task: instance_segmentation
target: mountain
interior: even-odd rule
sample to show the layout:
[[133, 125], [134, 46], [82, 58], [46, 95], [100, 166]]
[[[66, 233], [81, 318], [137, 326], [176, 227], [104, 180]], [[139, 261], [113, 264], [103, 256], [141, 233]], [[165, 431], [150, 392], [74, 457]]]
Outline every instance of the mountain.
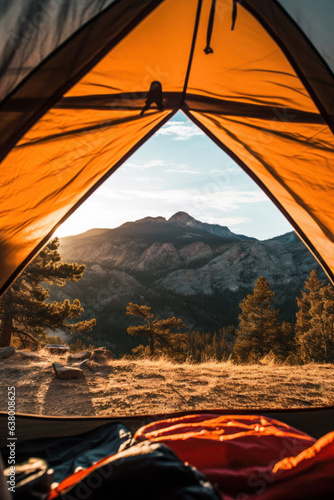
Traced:
[[185, 212], [178, 212], [167, 220], [163, 217], [147, 217], [134, 222], [128, 222], [115, 229], [93, 229], [81, 234], [62, 238], [60, 242], [60, 251], [64, 261], [86, 263], [86, 269], [83, 279], [77, 283], [69, 283], [63, 288], [50, 287], [51, 299], [56, 300], [79, 298], [84, 306], [86, 317], [97, 317], [94, 339], [96, 343], [107, 343], [120, 353], [128, 351], [139, 342], [125, 333], [132, 319], [125, 315], [125, 307], [129, 301], [152, 305], [152, 310], [166, 316], [177, 315], [192, 329], [214, 330], [225, 325], [236, 324], [239, 312], [239, 304], [253, 288], [258, 276], [264, 276], [276, 293], [276, 303], [281, 311], [281, 318], [293, 321], [296, 308], [295, 299], [310, 271], [316, 268], [323, 279], [324, 274], [312, 255], [294, 232], [263, 241], [233, 233], [227, 227], [198, 221]]
[[241, 235], [237, 235], [233, 233], [225, 226], [221, 226], [217, 224], [210, 224], [201, 222], [195, 219], [185, 212], [176, 212], [168, 221], [168, 223], [176, 225], [183, 227], [191, 228], [206, 232], [218, 236], [225, 238], [248, 238]]

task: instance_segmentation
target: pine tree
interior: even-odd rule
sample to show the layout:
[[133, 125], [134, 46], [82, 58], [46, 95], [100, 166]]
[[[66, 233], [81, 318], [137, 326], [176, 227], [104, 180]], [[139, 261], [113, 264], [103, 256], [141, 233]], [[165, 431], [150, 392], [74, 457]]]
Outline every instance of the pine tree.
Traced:
[[249, 294], [240, 305], [242, 312], [239, 316], [239, 327], [236, 332], [237, 336], [233, 351], [235, 357], [238, 362], [258, 362], [263, 356], [276, 348], [279, 341], [279, 325], [277, 317], [279, 311], [273, 308], [274, 292], [270, 290], [268, 281], [263, 277], [259, 277], [255, 285], [253, 294]]
[[63, 328], [73, 333], [79, 333], [91, 331], [96, 322], [95, 319], [77, 322], [83, 311], [79, 300], [75, 299], [72, 304], [67, 300], [60, 302], [46, 303], [50, 293], [43, 287], [41, 283], [54, 284], [62, 287], [67, 280], [76, 281], [80, 280], [86, 267], [75, 263], [62, 263], [59, 251], [59, 239], [55, 238], [44, 247], [31, 263], [21, 274], [0, 300], [0, 347], [10, 346], [13, 334], [23, 346], [30, 345], [39, 346], [46, 336], [46, 327], [54, 331], [59, 328]]
[[[232, 353], [232, 350], [230, 346], [231, 344], [231, 339], [233, 344], [234, 340], [235, 342], [236, 331], [235, 333], [235, 328], [232, 324], [219, 330], [220, 343], [219, 356], [219, 361], [225, 361], [229, 359]], [[229, 342], [227, 340], [228, 338]]]
[[211, 355], [212, 359], [214, 359], [218, 360], [220, 357], [220, 345], [219, 340], [217, 334], [216, 330], [212, 338], [212, 344]]
[[277, 339], [274, 346], [272, 350], [278, 360], [283, 361], [289, 357], [290, 363], [292, 360], [292, 355], [294, 360], [295, 358], [296, 346], [294, 328], [289, 322], [283, 321], [278, 328], [278, 334]]
[[[151, 312], [151, 307], [143, 305], [134, 304], [130, 302], [126, 308], [126, 314], [136, 316], [144, 320], [145, 324], [136, 326], [128, 326], [127, 331], [130, 335], [147, 337], [149, 344], [148, 354], [153, 357], [157, 354], [166, 354], [171, 357], [180, 360], [184, 360], [187, 354], [188, 348], [188, 334], [177, 331], [186, 328], [181, 319], [175, 317], [164, 319], [160, 319]], [[147, 352], [142, 347], [140, 350], [136, 349], [136, 352]]]
[[312, 317], [311, 310], [311, 306], [315, 307], [315, 304], [321, 302], [321, 290], [324, 286], [324, 282], [318, 278], [316, 270], [312, 270], [307, 280], [306, 280], [304, 289], [302, 292], [301, 297], [296, 298], [299, 309], [296, 314], [296, 318], [295, 331], [297, 340], [310, 330], [311, 326], [311, 321]]
[[189, 342], [188, 357], [193, 361], [197, 363], [201, 362], [202, 355], [201, 351], [202, 345], [202, 337], [200, 332], [198, 331], [192, 331], [190, 334], [189, 338]]
[[223, 361], [227, 360], [231, 354], [231, 350], [227, 342], [225, 337], [233, 335], [235, 330], [233, 326], [229, 326], [214, 332], [214, 334], [207, 332], [192, 331], [189, 336], [189, 343], [188, 356], [191, 361], [198, 363], [206, 362], [208, 360]]
[[310, 316], [308, 329], [298, 336], [298, 343], [300, 351], [300, 356], [303, 362], [334, 363], [334, 288], [330, 285], [319, 287], [316, 294], [309, 294], [310, 304], [309, 314]]
[[313, 270], [306, 281], [300, 297], [296, 298], [299, 309], [296, 314], [296, 321], [295, 328], [297, 352], [297, 356], [301, 362], [308, 362], [320, 359], [321, 343], [319, 326], [320, 326], [319, 320], [323, 309], [323, 290], [325, 286], [324, 282], [318, 278], [316, 270]]

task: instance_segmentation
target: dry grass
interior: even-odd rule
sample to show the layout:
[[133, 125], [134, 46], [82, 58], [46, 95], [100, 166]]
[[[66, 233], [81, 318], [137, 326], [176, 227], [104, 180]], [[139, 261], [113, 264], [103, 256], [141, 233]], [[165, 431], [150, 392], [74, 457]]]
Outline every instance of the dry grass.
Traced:
[[[66, 381], [57, 379], [52, 368], [52, 362], [59, 361], [65, 363], [67, 358], [40, 353], [45, 356], [37, 361], [27, 360], [18, 355], [6, 360], [0, 360], [0, 387], [16, 386], [16, 397], [17, 411], [22, 413], [53, 415], [91, 415], [110, 416], [122, 414], [166, 413], [188, 409], [196, 410], [214, 408], [236, 409], [257, 408], [283, 408], [334, 405], [334, 365], [277, 366], [271, 359], [264, 360], [261, 365], [238, 366], [229, 361], [223, 363], [211, 362], [200, 364], [177, 364], [161, 359], [156, 361], [146, 360], [117, 360], [101, 366], [95, 373], [84, 368], [85, 378]], [[7, 391], [2, 389], [0, 397], [0, 410], [5, 411], [7, 407]]]

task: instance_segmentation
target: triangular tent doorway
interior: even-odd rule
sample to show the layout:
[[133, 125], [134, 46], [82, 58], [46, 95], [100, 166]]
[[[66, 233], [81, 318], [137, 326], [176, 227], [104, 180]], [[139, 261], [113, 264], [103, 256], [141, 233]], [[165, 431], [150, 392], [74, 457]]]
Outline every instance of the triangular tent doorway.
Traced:
[[[1, 30], [0, 53], [1, 99], [0, 146], [1, 175], [0, 188], [0, 293], [4, 291], [65, 219], [138, 148], [180, 109], [224, 150], [256, 181], [294, 226], [299, 235], [334, 282], [334, 215], [333, 192], [334, 70], [332, 24], [334, 8], [332, 0], [177, 0], [96, 0], [66, 1], [4, 0], [0, 7]], [[89, 430], [116, 419], [35, 417], [20, 415], [16, 419], [18, 439], [71, 435]], [[246, 413], [278, 418], [316, 436], [332, 430], [333, 408], [269, 411], [251, 410]], [[323, 486], [321, 472], [328, 470], [327, 480], [332, 482], [332, 455], [326, 455], [327, 462], [319, 465], [312, 487]], [[131, 430], [164, 416], [158, 415], [123, 418]], [[8, 415], [1, 412], [0, 421], [4, 446], [8, 435]], [[299, 469], [299, 486], [308, 474]], [[227, 414], [215, 409], [212, 413]]]
[[136, 2], [129, 0], [100, 2], [94, 9], [88, 1], [77, 4], [57, 2], [52, 11], [36, 3], [19, 1], [4, 6], [2, 18], [8, 32], [7, 43], [2, 44], [3, 100], [1, 106], [1, 203], [1, 286], [2, 292], [47, 240], [58, 225], [139, 146], [180, 109], [241, 165], [266, 192], [290, 221], [332, 279], [334, 266], [333, 253], [334, 207], [332, 201], [333, 181], [331, 169], [333, 154], [333, 82], [330, 32], [328, 22], [334, 7], [330, 1], [323, 0], [320, 7], [311, 2], [212, 0], [175, 0]]

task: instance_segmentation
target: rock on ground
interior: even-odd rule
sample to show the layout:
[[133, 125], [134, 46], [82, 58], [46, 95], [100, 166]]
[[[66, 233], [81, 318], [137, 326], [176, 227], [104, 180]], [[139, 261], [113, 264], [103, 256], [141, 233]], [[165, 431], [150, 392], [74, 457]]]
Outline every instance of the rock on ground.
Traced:
[[86, 350], [87, 351], [83, 351], [76, 353], [70, 354], [68, 358], [69, 361], [75, 360], [76, 361], [80, 361], [91, 358], [91, 352]]
[[93, 350], [92, 357], [91, 359], [94, 361], [101, 363], [103, 363], [109, 360], [114, 358], [113, 353], [109, 350], [108, 350], [104, 347], [100, 347], [102, 348], [97, 348]]
[[15, 355], [15, 349], [13, 346], [10, 346], [6, 347], [0, 348], [0, 358], [8, 358], [14, 355]]
[[83, 378], [84, 375], [82, 370], [80, 368], [72, 367], [67, 366], [60, 363], [53, 363], [53, 368], [56, 374], [57, 378], [62, 379], [64, 379]]
[[51, 353], [49, 354], [54, 354], [58, 355], [65, 354], [69, 351], [69, 347], [67, 346], [51, 344], [49, 344], [45, 346], [45, 350], [46, 349]]

